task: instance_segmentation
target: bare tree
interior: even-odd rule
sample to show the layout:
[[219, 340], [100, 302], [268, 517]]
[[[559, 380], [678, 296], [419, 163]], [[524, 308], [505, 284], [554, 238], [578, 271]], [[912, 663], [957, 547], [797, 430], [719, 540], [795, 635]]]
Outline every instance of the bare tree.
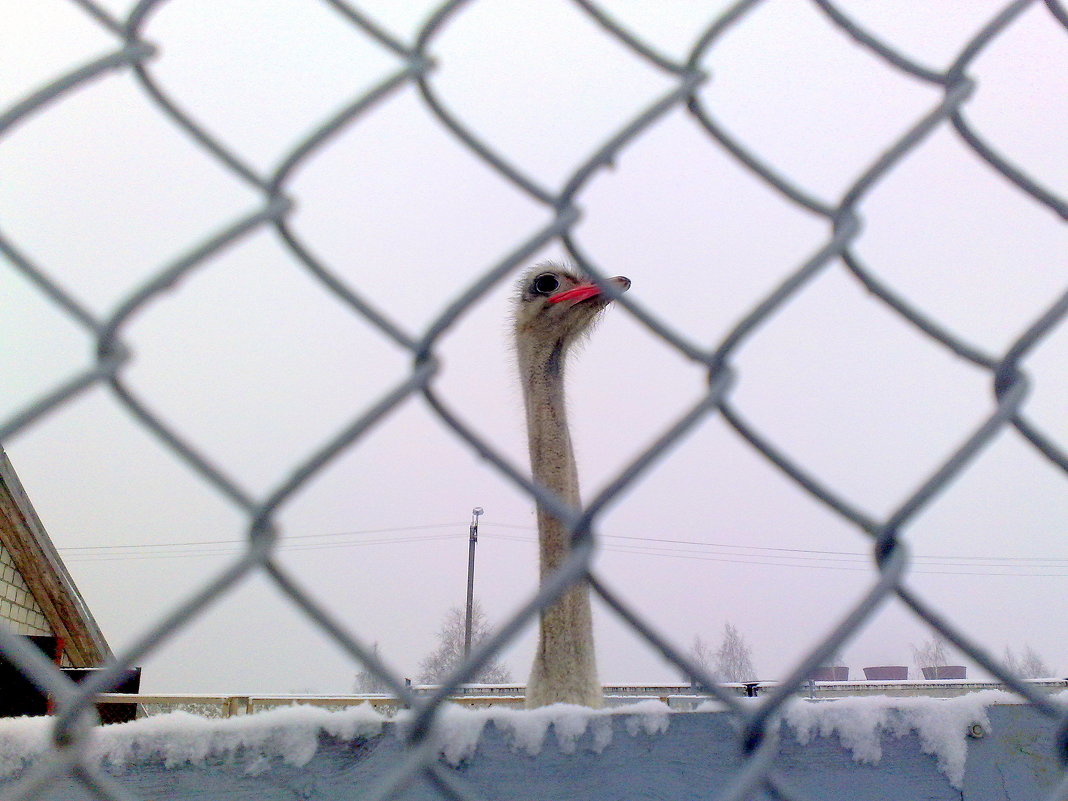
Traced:
[[[360, 694], [366, 694], [385, 693], [389, 691], [385, 682], [376, 674], [365, 668], [357, 673], [354, 686], [355, 693]], [[379, 645], [377, 641], [373, 644], [372, 653], [377, 659], [380, 656], [379, 651]]]
[[692, 643], [686, 655], [696, 666], [700, 668], [707, 674], [714, 677], [716, 674], [715, 659], [715, 655], [708, 644], [699, 635], [695, 635]]
[[1026, 645], [1023, 656], [1021, 660], [1021, 674], [1026, 678], [1047, 678], [1053, 676], [1054, 672], [1053, 669], [1046, 665], [1043, 660], [1030, 645]]
[[[445, 616], [438, 634], [438, 648], [420, 661], [418, 681], [423, 684], [439, 684], [459, 666], [464, 656], [466, 613], [464, 608], [457, 606], [450, 609]], [[511, 683], [512, 677], [507, 667], [491, 659], [471, 681], [475, 683], [498, 684]], [[472, 648], [476, 647], [493, 633], [477, 598], [472, 605], [472, 629], [471, 636]]]
[[912, 645], [913, 657], [916, 667], [921, 669], [925, 668], [938, 667], [948, 664], [948, 640], [936, 632], [930, 639], [925, 641], [918, 647]]
[[1006, 646], [1003, 662], [1010, 671], [1022, 678], [1047, 678], [1053, 676], [1053, 670], [1045, 664], [1043, 660], [1030, 645], [1025, 645], [1022, 657], [1017, 657], [1010, 648]]
[[715, 655], [715, 672], [718, 680], [730, 682], [750, 681], [755, 679], [756, 673], [751, 656], [751, 649], [745, 642], [739, 631], [731, 623], [727, 622], [724, 627], [724, 634], [720, 646]]

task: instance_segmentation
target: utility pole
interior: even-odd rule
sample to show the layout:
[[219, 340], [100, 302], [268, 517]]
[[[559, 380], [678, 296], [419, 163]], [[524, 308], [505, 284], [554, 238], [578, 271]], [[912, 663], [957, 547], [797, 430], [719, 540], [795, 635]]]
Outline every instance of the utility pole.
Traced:
[[472, 511], [472, 520], [469, 530], [469, 553], [467, 587], [466, 618], [465, 623], [464, 656], [467, 657], [471, 650], [472, 628], [473, 597], [475, 554], [475, 548], [478, 536], [478, 517], [484, 513], [483, 507], [475, 507]]

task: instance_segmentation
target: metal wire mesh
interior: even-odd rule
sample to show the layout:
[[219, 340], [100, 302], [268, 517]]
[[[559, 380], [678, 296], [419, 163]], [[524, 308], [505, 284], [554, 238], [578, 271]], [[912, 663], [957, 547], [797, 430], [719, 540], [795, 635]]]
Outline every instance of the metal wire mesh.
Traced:
[[[161, 0], [142, 0], [123, 21], [89, 0], [74, 3], [115, 39], [115, 50], [42, 87], [0, 114], [0, 141], [22, 121], [109, 70], [131, 74], [156, 109], [224, 168], [260, 193], [260, 208], [186, 251], [152, 275], [105, 317], [99, 317], [1, 233], [0, 252], [46, 298], [97, 342], [93, 364], [0, 426], [0, 438], [10, 437], [91, 387], [103, 386], [202, 480], [222, 492], [248, 519], [248, 538], [242, 554], [120, 655], [111, 667], [77, 687], [63, 678], [48, 660], [0, 627], [0, 652], [57, 700], [53, 754], [13, 789], [9, 798], [31, 798], [59, 776], [73, 776], [101, 798], [131, 799], [131, 792], [81, 759], [92, 734], [93, 699], [225, 591], [257, 573], [265, 576], [361, 666], [379, 675], [391, 691], [417, 711], [404, 762], [366, 797], [387, 799], [414, 780], [425, 779], [447, 799], [474, 798], [458, 777], [438, 767], [431, 737], [442, 703], [565, 589], [583, 579], [635, 632], [724, 704], [736, 720], [744, 765], [718, 799], [742, 799], [759, 790], [776, 797], [795, 798], [778, 781], [772, 762], [776, 751], [777, 714], [790, 695], [865, 624], [878, 606], [893, 596], [1043, 714], [1059, 719], [1058, 760], [1068, 769], [1068, 716], [911, 591], [901, 580], [910, 558], [901, 533], [1003, 430], [1013, 429], [1059, 470], [1068, 472], [1068, 454], [1027, 417], [1023, 403], [1029, 380], [1020, 363], [1068, 314], [1068, 292], [1058, 298], [1002, 354], [990, 354], [953, 334], [880, 281], [853, 250], [860, 230], [859, 202], [934, 130], [952, 129], [974, 154], [1026, 195], [1068, 220], [1068, 203], [985, 141], [964, 112], [977, 87], [967, 70], [1036, 1], [1014, 0], [973, 36], [944, 73], [924, 67], [856, 23], [829, 0], [812, 0], [839, 31], [911, 79], [937, 88], [943, 96], [853, 181], [838, 203], [830, 206], [783, 176], [721, 128], [697, 90], [708, 77], [702, 64], [727, 30], [742, 23], [760, 0], [741, 0], [710, 21], [684, 61], [668, 58], [588, 0], [574, 0], [574, 10], [672, 81], [672, 89], [631, 119], [621, 120], [617, 131], [555, 191], [521, 170], [453, 115], [434, 89], [431, 50], [465, 2], [446, 2], [422, 24], [412, 43], [400, 41], [345, 0], [328, 0], [340, 19], [396, 59], [393, 73], [318, 126], [268, 174], [261, 174], [204, 128], [155, 81], [151, 67], [158, 51], [145, 31]], [[561, 241], [577, 265], [601, 281], [606, 274], [572, 236], [581, 197], [594, 176], [623, 150], [677, 109], [685, 109], [709, 140], [787, 200], [826, 219], [831, 232], [822, 248], [790, 272], [711, 350], [693, 343], [629, 295], [619, 301], [647, 329], [685, 357], [707, 367], [708, 385], [705, 395], [580, 511], [570, 509], [529, 481], [450, 409], [435, 390], [439, 343], [465, 309], [553, 240]], [[569, 561], [430, 697], [416, 697], [368, 648], [325, 611], [271, 556], [279, 539], [274, 519], [281, 506], [337, 455], [368, 433], [398, 402], [421, 393], [446, 427], [532, 497], [569, 523], [575, 546]], [[661, 454], [711, 415], [720, 415], [755, 449], [799, 486], [869, 538], [879, 578], [828, 636], [814, 644], [785, 680], [756, 705], [742, 705], [668, 642], [642, 613], [591, 572], [590, 561], [598, 516]], [[130, 316], [185, 275], [209, 262], [226, 246], [259, 229], [273, 229], [297, 263], [341, 304], [411, 355], [410, 373], [262, 498], [252, 497], [180, 436], [127, 386], [123, 373], [131, 354], [122, 339]], [[895, 510], [883, 519], [873, 518], [827, 487], [744, 418], [732, 395], [735, 350], [826, 271], [839, 262], [892, 312], [936, 343], [988, 372], [997, 399], [996, 410]], [[420, 338], [411, 338], [311, 253], [289, 224], [293, 206], [286, 194], [292, 173], [346, 128], [362, 123], [384, 97], [413, 84], [436, 122], [518, 192], [551, 210], [552, 219], [460, 292]], [[1068, 10], [1057, 0], [1044, 0], [1050, 24], [1068, 31]], [[1068, 796], [1068, 770], [1050, 797]]]

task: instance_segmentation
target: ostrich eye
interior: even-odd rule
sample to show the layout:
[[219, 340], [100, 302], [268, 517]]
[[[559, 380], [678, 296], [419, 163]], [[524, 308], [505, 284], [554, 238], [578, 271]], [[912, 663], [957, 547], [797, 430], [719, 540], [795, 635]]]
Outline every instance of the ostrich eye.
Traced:
[[533, 291], [537, 294], [544, 295], [548, 295], [557, 290], [560, 284], [559, 280], [553, 273], [545, 273], [536, 277], [532, 284]]

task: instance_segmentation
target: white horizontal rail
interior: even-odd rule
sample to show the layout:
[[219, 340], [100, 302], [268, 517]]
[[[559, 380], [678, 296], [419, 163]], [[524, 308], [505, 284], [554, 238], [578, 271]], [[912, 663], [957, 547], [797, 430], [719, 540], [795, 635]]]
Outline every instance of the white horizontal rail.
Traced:
[[[302, 705], [329, 707], [345, 707], [368, 704], [377, 709], [396, 709], [403, 704], [394, 697], [384, 694], [338, 695], [270, 695], [106, 693], [98, 695], [98, 703], [134, 704], [177, 708], [202, 705], [218, 707], [224, 718], [281, 706]], [[814, 682], [798, 691], [800, 695], [815, 698], [835, 698], [872, 695], [901, 696], [953, 697], [985, 689], [1005, 689], [1000, 682], [960, 680], [925, 681], [908, 680], [902, 681]], [[656, 698], [667, 704], [684, 700], [694, 701], [704, 695], [689, 685], [612, 685], [604, 687], [605, 696], [613, 705], [641, 699]], [[495, 705], [522, 706], [526, 689], [521, 685], [470, 685], [461, 688], [450, 700], [454, 703], [471, 707]], [[1042, 679], [1028, 681], [1038, 689], [1050, 693], [1068, 690], [1068, 679]], [[777, 682], [755, 682], [747, 684], [735, 683], [725, 685], [745, 695], [752, 687], [757, 695], [776, 686]], [[414, 687], [417, 694], [430, 691], [430, 686]]]

